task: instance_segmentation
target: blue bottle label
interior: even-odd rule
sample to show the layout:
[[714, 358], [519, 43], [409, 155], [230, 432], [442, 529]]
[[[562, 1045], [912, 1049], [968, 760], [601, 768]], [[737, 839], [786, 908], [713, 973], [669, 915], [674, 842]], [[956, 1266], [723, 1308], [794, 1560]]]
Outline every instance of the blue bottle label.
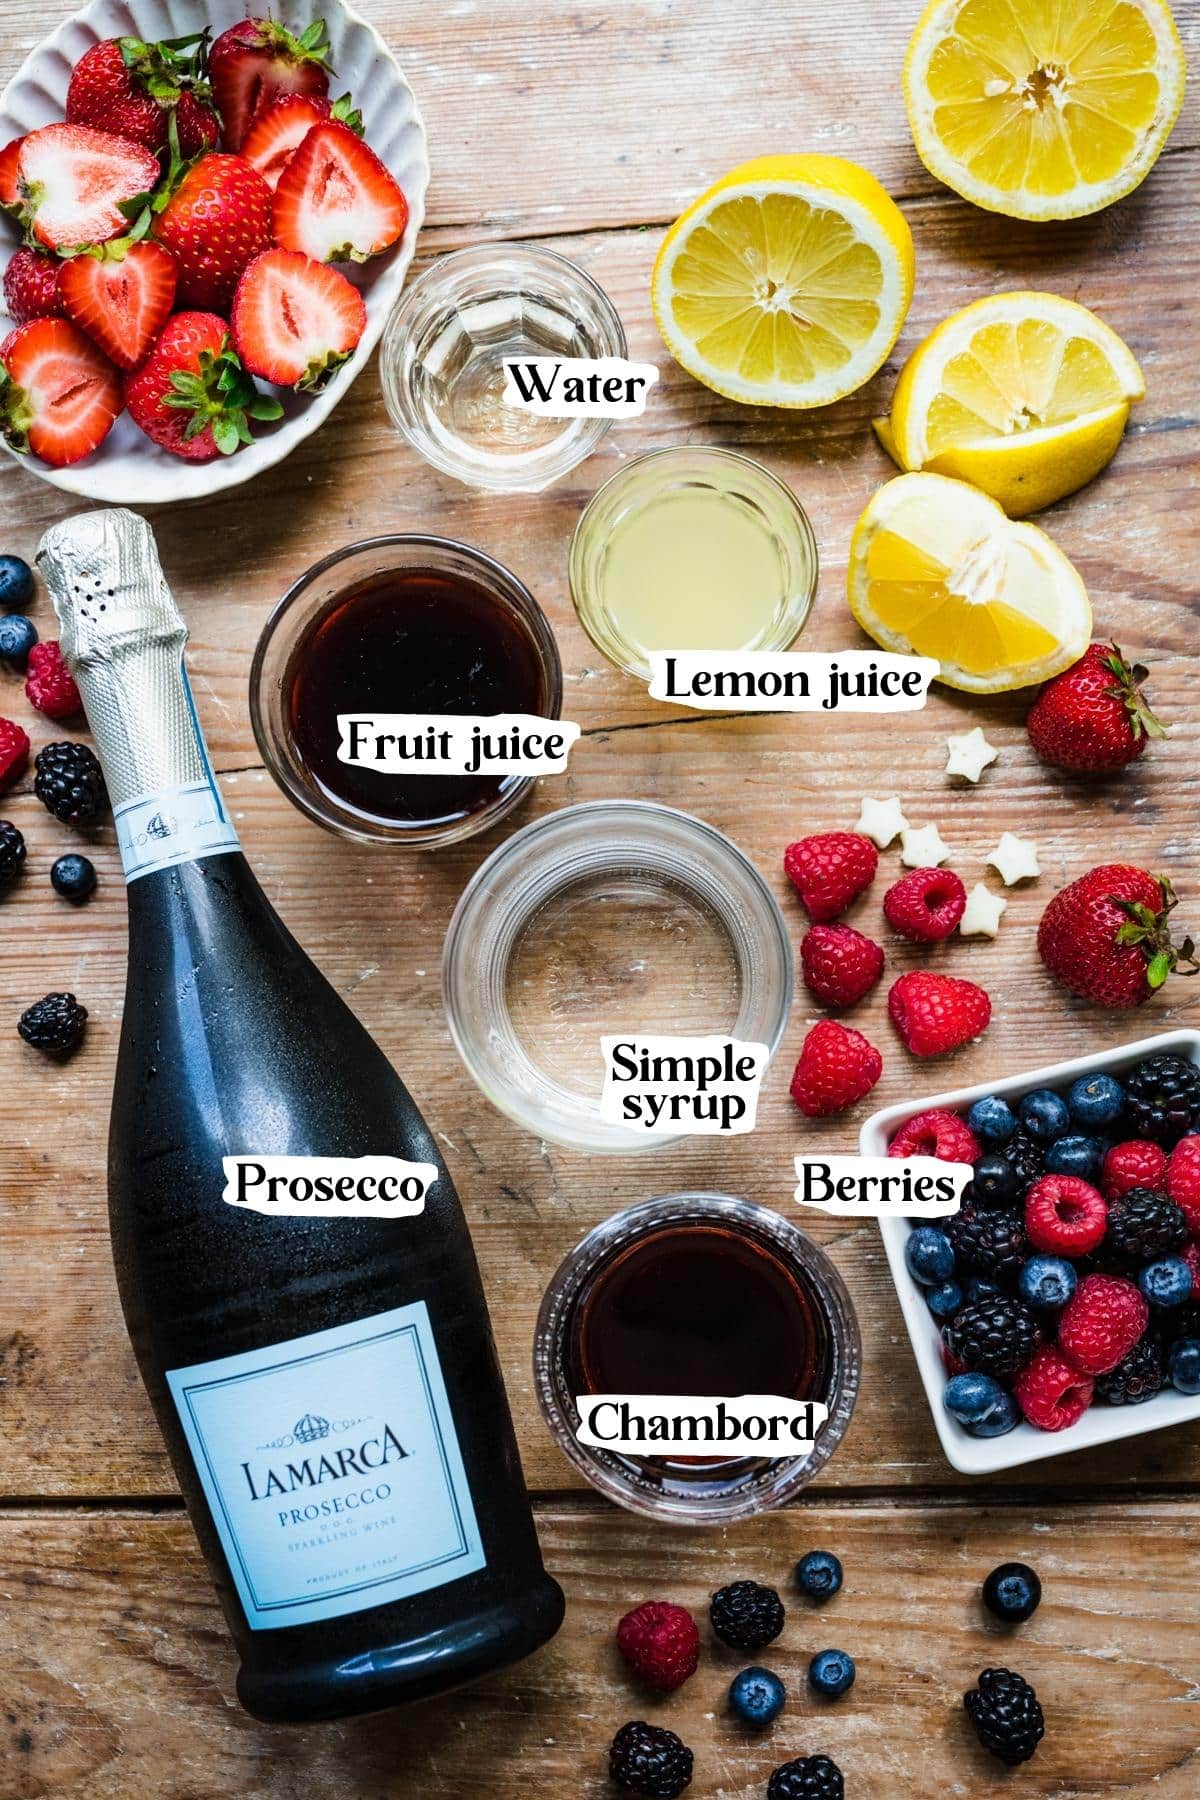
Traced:
[[417, 1303], [257, 1350], [167, 1372], [167, 1380], [250, 1628], [269, 1629], [316, 1622], [425, 1592], [484, 1568], [486, 1559], [426, 1305]]

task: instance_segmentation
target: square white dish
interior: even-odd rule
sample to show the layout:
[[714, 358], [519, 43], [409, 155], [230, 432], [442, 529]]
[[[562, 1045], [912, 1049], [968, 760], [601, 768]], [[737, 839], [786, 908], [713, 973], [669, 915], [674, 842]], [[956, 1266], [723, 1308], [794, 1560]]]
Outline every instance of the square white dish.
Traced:
[[[883, 1218], [880, 1227], [890, 1269], [939, 1440], [951, 1465], [965, 1474], [985, 1475], [1176, 1425], [1200, 1421], [1200, 1396], [1189, 1397], [1171, 1389], [1136, 1407], [1092, 1406], [1075, 1426], [1058, 1433], [1043, 1432], [1023, 1421], [1009, 1434], [995, 1439], [973, 1438], [946, 1410], [941, 1399], [947, 1376], [941, 1356], [941, 1329], [927, 1308], [921, 1289], [908, 1272], [903, 1255], [911, 1224], [904, 1218]], [[1148, 1055], [1170, 1052], [1200, 1063], [1200, 1030], [1177, 1029], [1098, 1053], [1037, 1068], [1015, 1076], [936, 1093], [879, 1110], [864, 1122], [860, 1134], [860, 1153], [881, 1157], [898, 1127], [920, 1112], [937, 1107], [962, 1112], [978, 1099], [993, 1094], [1010, 1100], [1038, 1088], [1063, 1089], [1079, 1076], [1099, 1070], [1117, 1075]]]
[[[253, 444], [209, 464], [188, 464], [150, 442], [124, 414], [99, 450], [80, 463], [58, 470], [3, 447], [25, 468], [60, 489], [94, 501], [131, 505], [163, 504], [201, 498], [237, 486], [279, 463], [324, 422], [370, 359], [401, 290], [423, 219], [429, 169], [425, 130], [411, 89], [393, 56], [374, 28], [341, 0], [273, 0], [271, 16], [299, 32], [315, 18], [325, 18], [331, 46], [331, 97], [350, 91], [363, 115], [366, 140], [400, 184], [410, 209], [403, 240], [389, 252], [359, 268], [343, 270], [363, 293], [367, 314], [366, 330], [353, 358], [322, 393], [308, 397], [277, 389], [285, 415], [276, 425], [259, 428]], [[268, 9], [238, 0], [94, 0], [39, 43], [0, 96], [0, 147], [38, 127], [63, 120], [70, 73], [83, 54], [99, 41], [130, 34], [152, 42], [188, 35], [207, 24], [215, 37], [243, 18]], [[9, 224], [0, 220], [0, 275], [20, 240]]]

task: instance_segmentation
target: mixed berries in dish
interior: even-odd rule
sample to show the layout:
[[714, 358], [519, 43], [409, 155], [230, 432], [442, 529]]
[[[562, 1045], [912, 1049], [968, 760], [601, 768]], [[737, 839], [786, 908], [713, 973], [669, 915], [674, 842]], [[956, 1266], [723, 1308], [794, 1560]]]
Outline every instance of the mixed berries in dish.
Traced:
[[[948, 1378], [942, 1404], [969, 1434], [1001, 1436], [1023, 1420], [1042, 1431], [1067, 1431], [1092, 1405], [1138, 1405], [1171, 1386], [1186, 1394], [1200, 1364], [1200, 1066], [1176, 1054], [1161, 1051], [1134, 1064], [1120, 1080], [1104, 1072], [1086, 1075], [1061, 1091], [1035, 1088], [1017, 1103], [992, 1095], [976, 1101], [964, 1115], [934, 1109], [903, 1124], [891, 1139], [891, 1155], [929, 1154], [973, 1165], [958, 1213], [942, 1221], [914, 1224], [906, 1242], [905, 1263], [940, 1327]], [[1089, 1174], [1061, 1173], [1064, 1147], [1070, 1147], [1069, 1161]]]
[[45, 126], [0, 149], [0, 205], [19, 239], [4, 276], [4, 298], [15, 328], [0, 343], [0, 428], [12, 448], [61, 469], [98, 451], [124, 410], [155, 445], [193, 463], [234, 454], [284, 411], [277, 391], [317, 392], [356, 353], [368, 322], [362, 295], [338, 265], [359, 265], [399, 243], [409, 219], [406, 196], [364, 138], [362, 120], [349, 96], [331, 100], [327, 34], [320, 20], [298, 36], [271, 19], [247, 19], [210, 42], [208, 33], [160, 45], [126, 37], [93, 45], [71, 72], [64, 122]]

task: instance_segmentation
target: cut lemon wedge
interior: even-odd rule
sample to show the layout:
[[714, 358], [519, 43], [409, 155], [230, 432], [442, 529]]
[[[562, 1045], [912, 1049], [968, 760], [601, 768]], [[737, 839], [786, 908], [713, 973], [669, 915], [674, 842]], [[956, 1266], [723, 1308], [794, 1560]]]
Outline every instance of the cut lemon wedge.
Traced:
[[850, 553], [848, 591], [851, 612], [864, 631], [886, 650], [935, 658], [941, 665], [940, 679], [948, 685], [976, 693], [995, 693], [1040, 683], [1077, 661], [1091, 640], [1092, 615], [1086, 589], [1074, 565], [1046, 534], [1031, 525], [1010, 521], [996, 502], [964, 483], [933, 474], [904, 474], [885, 485], [868, 504], [855, 529]]
[[915, 30], [905, 61], [904, 92], [916, 149], [931, 173], [978, 206], [1027, 220], [1063, 219], [1093, 213], [1127, 194], [1144, 179], [1163, 147], [1182, 105], [1186, 72], [1184, 50], [1165, 0], [932, 0]]
[[890, 418], [890, 440], [880, 440], [902, 469], [931, 471], [973, 483], [999, 502], [1012, 518], [1039, 510], [1088, 483], [1110, 461], [1122, 439], [1131, 405], [1146, 392], [1140, 366], [1122, 339], [1084, 306], [1054, 295], [1030, 291], [995, 295], [971, 304], [939, 325], [909, 358], [897, 385]]
[[874, 177], [853, 162], [822, 154], [760, 157], [733, 170], [695, 202], [670, 229], [658, 253], [652, 279], [652, 302], [660, 330], [670, 352], [688, 373], [723, 395], [742, 402], [797, 408], [824, 405], [855, 390], [880, 368], [896, 342], [911, 299], [916, 268], [911, 233], [902, 214]]

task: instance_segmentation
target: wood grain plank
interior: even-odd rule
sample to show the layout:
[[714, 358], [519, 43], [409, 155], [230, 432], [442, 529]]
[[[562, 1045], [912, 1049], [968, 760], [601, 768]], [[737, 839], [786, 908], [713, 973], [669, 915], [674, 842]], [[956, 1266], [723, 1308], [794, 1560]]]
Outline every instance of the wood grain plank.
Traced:
[[[1200, 1578], [1190, 1544], [1200, 1526], [1198, 1506], [1141, 1504], [1035, 1510], [806, 1505], [723, 1534], [649, 1528], [613, 1511], [547, 1509], [540, 1517], [545, 1557], [569, 1596], [566, 1626], [549, 1648], [516, 1669], [437, 1703], [342, 1724], [282, 1730], [249, 1720], [232, 1701], [233, 1653], [185, 1520], [134, 1513], [4, 1515], [0, 1528], [0, 1800], [211, 1800], [233, 1793], [251, 1800], [341, 1800], [515, 1800], [531, 1791], [596, 1800], [613, 1793], [604, 1774], [608, 1741], [631, 1716], [669, 1725], [695, 1750], [695, 1800], [761, 1800], [769, 1770], [790, 1756], [823, 1752], [838, 1760], [854, 1800], [1110, 1795], [1178, 1800], [1194, 1797], [1200, 1728], [1195, 1634]], [[788, 1590], [792, 1561], [814, 1545], [837, 1550], [848, 1572], [844, 1593], [818, 1614], [794, 1600], [782, 1637], [762, 1656], [788, 1686], [788, 1707], [768, 1735], [750, 1735], [727, 1716], [725, 1690], [743, 1659], [713, 1642], [704, 1616], [711, 1591], [745, 1575]], [[659, 1595], [687, 1604], [702, 1623], [702, 1666], [685, 1688], [664, 1702], [646, 1698], [624, 1674], [612, 1640], [617, 1618], [640, 1598]], [[964, 1717], [960, 1697], [984, 1666], [1014, 1666], [1035, 1684], [1047, 1716], [1047, 1736], [1031, 1764], [1009, 1774], [978, 1749]], [[992, 1565], [1017, 1555], [1039, 1567], [1046, 1594], [1038, 1614], [1016, 1633], [984, 1621], [977, 1588]], [[856, 1657], [858, 1681], [842, 1702], [819, 1704], [804, 1690], [808, 1657], [833, 1642]]]

